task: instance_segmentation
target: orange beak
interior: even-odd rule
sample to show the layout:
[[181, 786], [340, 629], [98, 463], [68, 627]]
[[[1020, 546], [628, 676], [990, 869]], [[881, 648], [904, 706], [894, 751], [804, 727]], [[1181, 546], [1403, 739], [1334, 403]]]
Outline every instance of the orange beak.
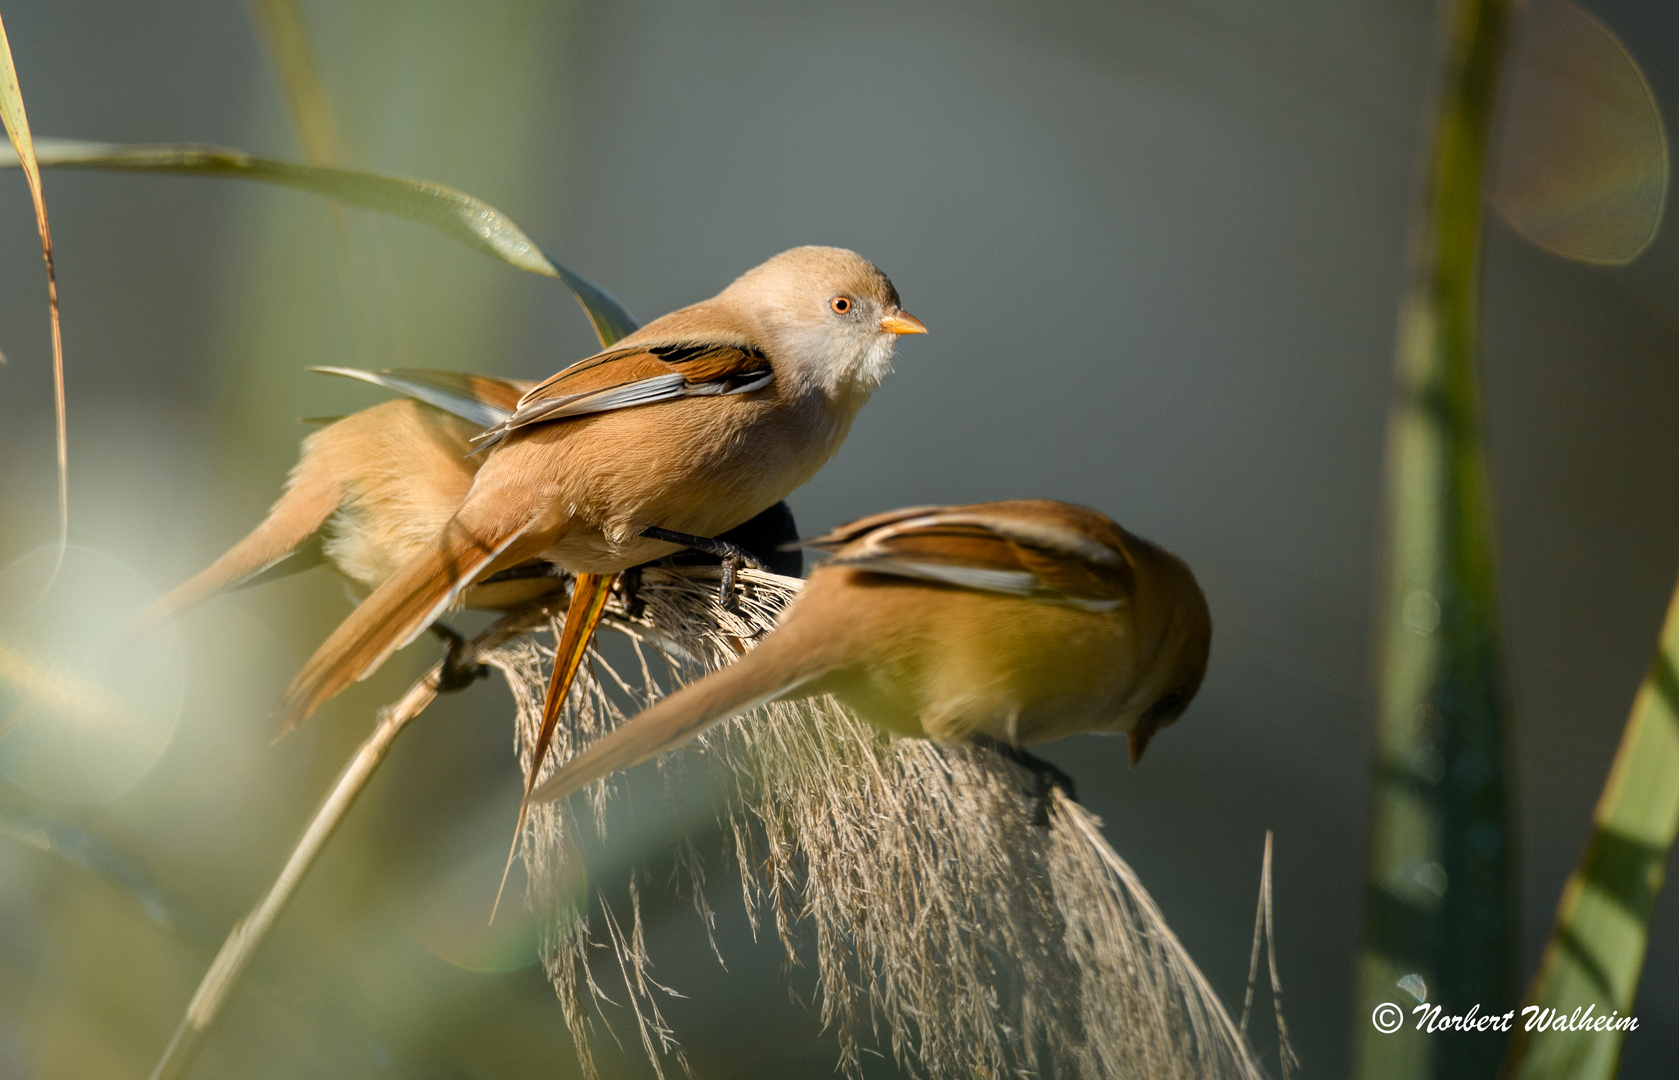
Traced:
[[1144, 752], [1155, 731], [1153, 727], [1145, 729], [1139, 725], [1127, 733], [1127, 737], [1130, 765], [1132, 769], [1136, 767], [1142, 758]]
[[900, 310], [884, 316], [880, 321], [880, 327], [882, 331], [900, 335], [929, 333], [926, 326], [912, 315]]

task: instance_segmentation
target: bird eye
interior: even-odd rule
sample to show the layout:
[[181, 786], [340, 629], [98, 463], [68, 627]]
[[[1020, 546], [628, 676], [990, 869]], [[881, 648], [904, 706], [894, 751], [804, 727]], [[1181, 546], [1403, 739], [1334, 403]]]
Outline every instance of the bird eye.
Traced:
[[833, 297], [830, 302], [831, 310], [836, 314], [843, 315], [847, 313], [851, 310], [853, 303], [849, 298], [842, 295]]

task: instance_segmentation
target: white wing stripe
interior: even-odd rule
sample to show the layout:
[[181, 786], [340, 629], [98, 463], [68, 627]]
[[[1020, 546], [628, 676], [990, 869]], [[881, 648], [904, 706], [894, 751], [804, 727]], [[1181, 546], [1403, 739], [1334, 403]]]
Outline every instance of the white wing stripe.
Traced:
[[1124, 603], [1124, 598], [1108, 599], [1090, 599], [1068, 595], [1047, 585], [1030, 572], [998, 570], [952, 564], [929, 563], [891, 558], [864, 557], [837, 559], [833, 563], [856, 566], [860, 570], [953, 585], [974, 590], [1028, 598], [1044, 602], [1065, 604], [1094, 612], [1113, 611]]
[[474, 439], [486, 449], [515, 429], [537, 423], [645, 405], [687, 397], [735, 394], [760, 389], [772, 382], [774, 372], [765, 372], [762, 376], [742, 385], [731, 387], [726, 379], [691, 384], [682, 373], [660, 375], [605, 389], [556, 399], [520, 409]]
[[679, 372], [650, 378], [601, 390], [546, 402], [532, 409], [515, 412], [511, 422], [513, 426], [522, 426], [528, 423], [649, 404], [680, 397], [685, 378]]
[[868, 534], [867, 543], [871, 549], [878, 549], [896, 537], [922, 529], [939, 526], [966, 525], [986, 529], [1008, 540], [1034, 547], [1063, 552], [1103, 566], [1124, 566], [1124, 555], [1107, 545], [1072, 530], [1041, 523], [1028, 523], [998, 516], [935, 512], [901, 520], [881, 527]]
[[976, 590], [1022, 596], [1030, 596], [1038, 583], [1036, 578], [1031, 572], [996, 570], [951, 564], [928, 563], [897, 559], [843, 559], [834, 561], [842, 564], [854, 565], [863, 570], [951, 584]]

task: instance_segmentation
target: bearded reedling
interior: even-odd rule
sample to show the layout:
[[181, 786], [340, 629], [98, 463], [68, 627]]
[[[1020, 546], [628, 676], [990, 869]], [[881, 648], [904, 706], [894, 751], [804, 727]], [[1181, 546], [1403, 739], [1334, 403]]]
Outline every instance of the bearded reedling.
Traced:
[[1092, 510], [1054, 501], [1013, 501], [960, 506], [911, 508], [865, 518], [806, 543], [833, 556], [817, 568], [770, 635], [740, 659], [658, 702], [556, 769], [527, 799], [529, 806], [560, 799], [598, 778], [680, 745], [715, 723], [767, 703], [831, 694], [857, 715], [894, 734], [990, 746], [1035, 769], [1051, 768], [1020, 752], [1024, 747], [1084, 732], [1126, 735], [1133, 766], [1157, 732], [1183, 714], [1202, 682], [1212, 637], [1209, 612], [1196, 580], [1184, 561]]
[[710, 539], [756, 516], [806, 481], [838, 450], [857, 412], [888, 373], [898, 335], [926, 332], [924, 325], [903, 311], [891, 282], [871, 263], [843, 249], [808, 247], [787, 251], [741, 276], [718, 296], [655, 320], [600, 354], [573, 365], [522, 395], [509, 418], [486, 431], [480, 442], [489, 451], [457, 509], [436, 534], [381, 583], [312, 656], [287, 689], [278, 709], [288, 731], [431, 624], [460, 593], [537, 558], [574, 572], [576, 580], [545, 706], [543, 728], [525, 788], [530, 791], [567, 693], [618, 572], [690, 546], [737, 559], [744, 553]]

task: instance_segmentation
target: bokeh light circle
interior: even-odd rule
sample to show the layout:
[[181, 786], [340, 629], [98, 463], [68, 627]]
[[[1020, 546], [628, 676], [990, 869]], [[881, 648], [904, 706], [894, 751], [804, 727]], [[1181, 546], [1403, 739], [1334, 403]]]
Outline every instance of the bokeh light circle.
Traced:
[[1502, 218], [1529, 241], [1555, 254], [1590, 264], [1621, 265], [1631, 261], [1654, 241], [1661, 224], [1670, 174], [1669, 149], [1655, 95], [1641, 68], [1621, 40], [1597, 19], [1568, 0], [1533, 0], [1526, 10], [1504, 89], [1497, 154], [1490, 176], [1490, 199]]
[[184, 658], [178, 635], [166, 626], [136, 637], [128, 629], [130, 620], [157, 596], [141, 577], [119, 560], [90, 548], [70, 546], [54, 574], [59, 549], [49, 546], [30, 551], [0, 571], [0, 774], [36, 794], [67, 801], [94, 802], [111, 799], [133, 784], [155, 763], [173, 734], [182, 709], [185, 684]]

